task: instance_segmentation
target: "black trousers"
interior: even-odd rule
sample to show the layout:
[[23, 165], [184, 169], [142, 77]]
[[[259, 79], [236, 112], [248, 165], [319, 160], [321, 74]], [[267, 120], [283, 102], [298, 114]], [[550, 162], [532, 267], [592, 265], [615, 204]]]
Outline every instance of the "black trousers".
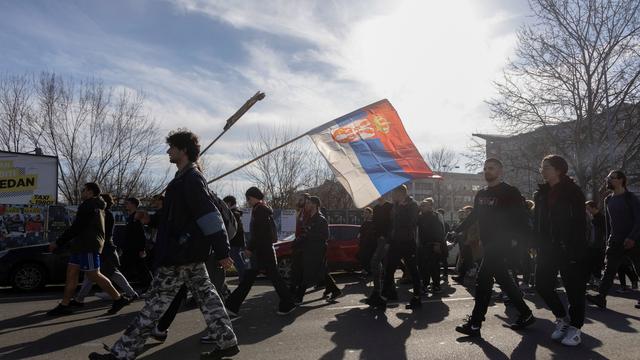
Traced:
[[[251, 290], [260, 269], [253, 268], [249, 269], [245, 269], [243, 280], [239, 284], [237, 288], [229, 295], [225, 302], [225, 306], [230, 310], [234, 312], [238, 312], [242, 304]], [[272, 261], [264, 261], [259, 268], [265, 270], [267, 278], [270, 280], [280, 299], [280, 306], [287, 306], [293, 304], [293, 300], [291, 294], [288, 289], [286, 284], [281, 276], [274, 258]]]
[[588, 269], [586, 259], [575, 261], [571, 261], [560, 251], [545, 251], [541, 250], [538, 255], [538, 264], [536, 274], [536, 289], [549, 308], [557, 318], [562, 318], [567, 316], [567, 312], [559, 296], [555, 290], [557, 281], [557, 276], [559, 271], [568, 298], [569, 308], [570, 325], [580, 329], [584, 325], [586, 301], [585, 297]]
[[125, 253], [120, 260], [122, 265], [121, 270], [127, 278], [134, 278], [141, 283], [144, 288], [148, 288], [152, 282], [153, 278], [144, 258], [140, 258], [137, 254], [129, 254]]
[[626, 278], [628, 277], [633, 285], [638, 283], [638, 275], [635, 267], [628, 257], [620, 266], [618, 270], [618, 276], [620, 283], [622, 287], [627, 287]]
[[413, 242], [406, 243], [394, 243], [390, 245], [388, 252], [387, 265], [385, 270], [383, 287], [382, 291], [386, 296], [393, 295], [395, 298], [396, 290], [394, 279], [395, 273], [403, 260], [406, 268], [410, 273], [413, 286], [413, 292], [414, 296], [420, 296], [421, 292], [421, 280], [420, 273], [417, 266], [417, 245]]
[[441, 255], [434, 250], [434, 246], [440, 246], [439, 244], [431, 243], [426, 244], [421, 244], [418, 249], [418, 266], [423, 282], [423, 286], [427, 286], [431, 283], [436, 287], [440, 287], [440, 269]]
[[610, 290], [613, 284], [613, 281], [621, 265], [629, 262], [633, 264], [635, 268], [639, 268], [640, 262], [638, 261], [637, 250], [625, 251], [624, 249], [612, 248], [608, 248], [606, 252], [606, 263], [604, 272], [600, 286], [599, 293], [606, 296]]
[[473, 259], [473, 255], [472, 251], [471, 246], [462, 244], [459, 245], [460, 251], [460, 266], [458, 270], [458, 276], [464, 278], [469, 270], [472, 268], [474, 263]]
[[588, 276], [592, 276], [597, 279], [601, 279], [602, 275], [602, 271], [604, 267], [605, 249], [597, 248], [588, 248], [588, 255], [587, 262], [588, 272]]
[[481, 263], [476, 279], [475, 302], [471, 318], [471, 322], [478, 325], [485, 320], [486, 313], [491, 300], [494, 279], [499, 284], [502, 291], [507, 294], [509, 298], [521, 315], [525, 316], [531, 313], [531, 311], [524, 301], [521, 293], [509, 273], [506, 258], [504, 254], [495, 252], [488, 248], [485, 248], [485, 255]]

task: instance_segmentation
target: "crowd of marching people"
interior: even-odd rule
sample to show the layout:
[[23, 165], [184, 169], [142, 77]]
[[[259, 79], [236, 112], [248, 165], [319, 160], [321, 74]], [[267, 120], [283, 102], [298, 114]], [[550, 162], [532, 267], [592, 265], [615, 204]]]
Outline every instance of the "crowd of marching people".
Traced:
[[[385, 309], [389, 303], [400, 301], [394, 276], [399, 268], [413, 290], [405, 308], [419, 312], [426, 294], [440, 294], [449, 283], [448, 250], [457, 245], [460, 255], [453, 280], [463, 285], [475, 275], [474, 306], [472, 312], [455, 330], [467, 336], [479, 336], [489, 305], [496, 296], [517, 309], [519, 316], [509, 327], [514, 330], [521, 330], [533, 325], [537, 319], [523, 298], [523, 291], [536, 291], [557, 320], [551, 338], [568, 346], [580, 345], [587, 301], [604, 308], [615, 277], [619, 277], [624, 292], [627, 276], [634, 290], [638, 287], [636, 243], [640, 238], [640, 201], [626, 187], [626, 175], [620, 171], [614, 170], [604, 179], [610, 192], [601, 206], [593, 201], [587, 201], [581, 189], [570, 177], [568, 163], [561, 156], [549, 155], [542, 160], [540, 170], [543, 180], [532, 200], [526, 200], [517, 189], [503, 181], [504, 165], [497, 159], [487, 159], [483, 169], [487, 187], [476, 194], [473, 205], [466, 206], [457, 213], [460, 221], [455, 227], [444, 221], [443, 212], [436, 209], [432, 197], [417, 203], [409, 194], [406, 186], [402, 185], [393, 190], [389, 199], [381, 198], [374, 205], [363, 210], [363, 222], [360, 228], [360, 260], [364, 272], [373, 285], [364, 302], [374, 309]], [[106, 354], [91, 353], [90, 359], [133, 359], [142, 352], [146, 340], [150, 337], [162, 341], [167, 340], [169, 328], [183, 302], [191, 295], [202, 313], [208, 328], [200, 342], [214, 345], [212, 350], [202, 354], [202, 358], [215, 359], [233, 356], [239, 352], [232, 321], [240, 316], [242, 305], [259, 274], [264, 273], [280, 298], [276, 314], [289, 315], [301, 304], [308, 289], [321, 284], [326, 288], [322, 297], [335, 302], [343, 293], [328, 270], [325, 257], [329, 235], [329, 226], [318, 197], [303, 193], [299, 200], [290, 282], [286, 282], [280, 274], [273, 245], [278, 240], [274, 214], [260, 189], [251, 186], [245, 193], [246, 203], [252, 208], [249, 229], [243, 228], [237, 201], [232, 195], [220, 200], [210, 189], [197, 164], [200, 148], [197, 136], [188, 131], [180, 130], [168, 134], [169, 158], [178, 170], [163, 195], [154, 197], [154, 214], [138, 210], [141, 201], [133, 198], [126, 199], [127, 219], [124, 243], [120, 252], [113, 242], [114, 217], [110, 210], [114, 200], [94, 183], [87, 183], [82, 190], [82, 202], [72, 225], [50, 246], [51, 250], [68, 244], [71, 251], [63, 300], [49, 315], [66, 315], [82, 305], [95, 282], [113, 302], [108, 314], [114, 314], [138, 298], [144, 298], [145, 305]], [[239, 285], [231, 291], [225, 283], [225, 270], [233, 266], [238, 274]], [[135, 274], [142, 291], [136, 292], [127, 280], [128, 274]], [[557, 286], [564, 287], [568, 301], [566, 308], [556, 291]], [[80, 271], [84, 273], [84, 284], [76, 293]], [[144, 225], [153, 230], [150, 242], [145, 235]], [[596, 295], [586, 295], [588, 286], [598, 290]], [[494, 282], [498, 283], [501, 294], [494, 294]]]

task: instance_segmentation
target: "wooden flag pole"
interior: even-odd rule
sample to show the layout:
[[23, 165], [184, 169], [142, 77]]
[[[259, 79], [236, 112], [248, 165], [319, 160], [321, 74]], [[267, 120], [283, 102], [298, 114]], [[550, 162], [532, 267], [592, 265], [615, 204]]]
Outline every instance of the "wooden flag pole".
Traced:
[[222, 132], [203, 150], [201, 151], [200, 156], [201, 156], [216, 142], [246, 113], [254, 104], [261, 100], [265, 98], [265, 94], [259, 91], [255, 94], [248, 100], [232, 115], [228, 118]]
[[264, 157], [269, 155], [274, 152], [306, 136], [310, 132], [307, 132], [292, 139], [284, 143], [253, 159], [227, 172], [207, 182], [210, 184], [235, 172], [247, 166]]

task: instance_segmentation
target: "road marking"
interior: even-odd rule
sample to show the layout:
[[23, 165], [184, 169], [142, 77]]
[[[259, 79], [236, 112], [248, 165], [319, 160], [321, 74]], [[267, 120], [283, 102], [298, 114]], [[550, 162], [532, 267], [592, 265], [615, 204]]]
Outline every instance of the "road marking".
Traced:
[[[464, 297], [462, 298], [449, 298], [435, 299], [423, 300], [422, 303], [448, 302], [459, 301], [465, 301], [472, 300], [475, 298], [473, 297]], [[370, 306], [366, 304], [362, 304], [360, 305], [355, 305], [335, 307], [325, 308], [325, 310], [343, 310], [359, 308], [367, 308]]]

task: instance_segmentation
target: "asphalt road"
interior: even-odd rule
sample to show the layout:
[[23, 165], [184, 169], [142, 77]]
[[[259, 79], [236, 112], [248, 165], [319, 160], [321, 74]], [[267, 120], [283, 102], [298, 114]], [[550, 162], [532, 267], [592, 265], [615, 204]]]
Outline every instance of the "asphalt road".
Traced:
[[[320, 298], [322, 291], [311, 292], [305, 299], [305, 303], [292, 314], [284, 317], [276, 315], [277, 296], [266, 280], [260, 280], [253, 289], [241, 311], [242, 318], [233, 323], [242, 351], [234, 359], [399, 359], [589, 359], [640, 359], [640, 310], [634, 308], [635, 300], [640, 294], [635, 293], [619, 297], [609, 296], [609, 310], [603, 310], [590, 306], [587, 310], [587, 322], [583, 330], [583, 344], [576, 348], [565, 347], [549, 339], [553, 326], [553, 316], [543, 305], [539, 297], [532, 295], [526, 297], [539, 321], [530, 328], [516, 333], [505, 326], [516, 317], [515, 310], [500, 303], [491, 306], [482, 329], [483, 339], [469, 340], [454, 331], [454, 327], [471, 311], [474, 302], [468, 288], [458, 285], [451, 287], [441, 295], [424, 299], [423, 309], [412, 313], [401, 304], [390, 307], [386, 312], [371, 310], [361, 303], [367, 285], [354, 274], [342, 274], [336, 278], [346, 294], [336, 303], [328, 303]], [[71, 316], [52, 318], [44, 314], [58, 303], [62, 287], [50, 287], [39, 293], [23, 294], [6, 289], [0, 289], [0, 359], [86, 359], [89, 352], [102, 350], [102, 343], [113, 344], [144, 303], [140, 301], [131, 304], [116, 316], [103, 316], [110, 303], [89, 296], [86, 307]], [[209, 350], [210, 346], [200, 344], [199, 339], [206, 325], [198, 309], [185, 307], [173, 323], [165, 344], [150, 339], [140, 359], [198, 359], [201, 351]], [[410, 298], [407, 286], [399, 286], [401, 300]], [[233, 279], [228, 281], [233, 289], [235, 283]]]

